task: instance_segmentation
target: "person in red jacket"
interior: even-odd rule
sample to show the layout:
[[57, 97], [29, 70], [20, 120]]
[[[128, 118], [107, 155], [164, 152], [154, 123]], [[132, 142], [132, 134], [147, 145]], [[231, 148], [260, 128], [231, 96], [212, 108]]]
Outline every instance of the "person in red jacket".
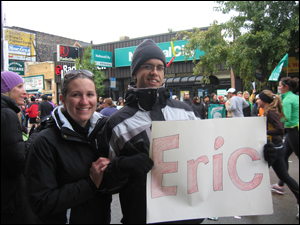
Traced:
[[35, 128], [35, 124], [37, 123], [36, 119], [38, 115], [38, 112], [39, 104], [35, 102], [35, 98], [33, 95], [31, 98], [31, 103], [29, 104], [27, 109], [26, 110], [26, 111], [28, 114], [30, 127], [33, 128], [31, 127]]

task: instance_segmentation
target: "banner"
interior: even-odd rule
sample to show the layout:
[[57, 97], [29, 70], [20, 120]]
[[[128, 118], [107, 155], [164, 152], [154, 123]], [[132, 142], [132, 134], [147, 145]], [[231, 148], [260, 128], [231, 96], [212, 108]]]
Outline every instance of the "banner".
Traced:
[[208, 110], [208, 119], [225, 118], [226, 118], [226, 116], [225, 105], [217, 104], [210, 104]]
[[[147, 175], [147, 223], [194, 219], [199, 218], [256, 215], [264, 215], [273, 213], [272, 197], [270, 187], [270, 181], [268, 165], [263, 156], [263, 147], [266, 142], [266, 117], [245, 117], [243, 118], [236, 118], [213, 120], [173, 121], [152, 121], [152, 128], [149, 153], [154, 162], [153, 168]], [[251, 138], [248, 137], [251, 132]]]
[[268, 80], [269, 81], [278, 81], [278, 79], [280, 75], [281, 71], [283, 67], [287, 67], [288, 65], [288, 53], [287, 53], [278, 64], [271, 74]]

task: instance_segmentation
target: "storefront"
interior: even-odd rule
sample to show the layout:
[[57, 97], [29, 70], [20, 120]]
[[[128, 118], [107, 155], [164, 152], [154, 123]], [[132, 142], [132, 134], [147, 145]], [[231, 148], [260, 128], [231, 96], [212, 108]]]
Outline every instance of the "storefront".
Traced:
[[[171, 43], [171, 38], [175, 37], [176, 33], [171, 34], [167, 33], [165, 34], [156, 35], [133, 39], [129, 39], [117, 42], [97, 45], [92, 45], [93, 50], [99, 50], [109, 52], [111, 53], [112, 61], [112, 66], [105, 69], [103, 74], [108, 78], [104, 81], [105, 89], [105, 97], [111, 97], [116, 101], [119, 97], [123, 97], [130, 81], [134, 81], [130, 73], [130, 67], [133, 53], [138, 44], [140, 44], [144, 39], [149, 38], [154, 40], [162, 50], [166, 56], [167, 62], [171, 61], [173, 54]], [[212, 74], [212, 78], [210, 84], [204, 84], [202, 80], [204, 69], [201, 74], [193, 75], [194, 62], [192, 56], [185, 61], [185, 55], [182, 55], [181, 50], [187, 42], [186, 40], [178, 40], [173, 42], [176, 53], [175, 58], [169, 67], [166, 75], [165, 76], [165, 84], [170, 91], [174, 94], [180, 96], [180, 93], [186, 91], [190, 92], [190, 97], [198, 96], [200, 97], [204, 94], [210, 94], [213, 92], [217, 93], [218, 89], [227, 89], [231, 87], [230, 75], [230, 71], [225, 69], [225, 63], [219, 66], [219, 70], [218, 74]], [[198, 50], [194, 52], [197, 60], [205, 52]], [[111, 78], [115, 79], [116, 86], [112, 89], [111, 86]], [[200, 29], [205, 31], [209, 28], [207, 27]]]

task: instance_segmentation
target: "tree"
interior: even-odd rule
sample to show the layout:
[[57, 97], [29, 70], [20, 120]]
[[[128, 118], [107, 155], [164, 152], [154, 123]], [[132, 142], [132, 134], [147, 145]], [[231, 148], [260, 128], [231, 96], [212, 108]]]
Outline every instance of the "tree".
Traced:
[[96, 86], [97, 92], [99, 96], [104, 95], [104, 90], [105, 86], [101, 84], [103, 83], [103, 82], [106, 78], [104, 75], [103, 71], [99, 70], [98, 69], [97, 65], [93, 61], [91, 64], [92, 54], [91, 52], [93, 47], [89, 46], [85, 49], [82, 60], [79, 59], [81, 58], [77, 58], [75, 62], [75, 66], [77, 70], [85, 69], [91, 71], [94, 75], [94, 79]]
[[[201, 59], [196, 64], [196, 59], [194, 58], [195, 67], [194, 74], [199, 74], [204, 65], [205, 70], [203, 80], [208, 80], [211, 70], [215, 75], [218, 71], [218, 65], [226, 61], [226, 68], [229, 69], [233, 66], [234, 74], [242, 79], [244, 88], [249, 90], [252, 82], [256, 81], [259, 90], [263, 87], [271, 86], [271, 82], [266, 82], [276, 65], [287, 52], [291, 56], [299, 57], [299, 2], [294, 1], [218, 1], [219, 7], [214, 8], [215, 11], [220, 11], [225, 14], [233, 10], [239, 12], [239, 16], [234, 16], [228, 21], [219, 25], [216, 20], [207, 31], [202, 31], [195, 27], [192, 32], [180, 31], [173, 40], [177, 39], [182, 34], [184, 39], [190, 39], [183, 51], [188, 57], [192, 55], [192, 52], [198, 48], [207, 53], [199, 58]], [[225, 37], [233, 37], [233, 41], [225, 41]], [[261, 72], [261, 77], [256, 77], [256, 72]]]

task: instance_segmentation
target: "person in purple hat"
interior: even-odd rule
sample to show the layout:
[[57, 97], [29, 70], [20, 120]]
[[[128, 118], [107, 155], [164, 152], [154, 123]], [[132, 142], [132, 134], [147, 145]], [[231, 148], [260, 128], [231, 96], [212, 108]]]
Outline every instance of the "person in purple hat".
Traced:
[[1, 74], [1, 224], [6, 223], [15, 223], [19, 224], [28, 223], [33, 223], [34, 216], [29, 207], [26, 197], [25, 179], [24, 174], [26, 158], [26, 148], [25, 143], [23, 140], [21, 125], [20, 121], [17, 115], [20, 111], [20, 106], [24, 105], [24, 98], [26, 94], [24, 87], [24, 81], [18, 74], [8, 71], [3, 71]]

